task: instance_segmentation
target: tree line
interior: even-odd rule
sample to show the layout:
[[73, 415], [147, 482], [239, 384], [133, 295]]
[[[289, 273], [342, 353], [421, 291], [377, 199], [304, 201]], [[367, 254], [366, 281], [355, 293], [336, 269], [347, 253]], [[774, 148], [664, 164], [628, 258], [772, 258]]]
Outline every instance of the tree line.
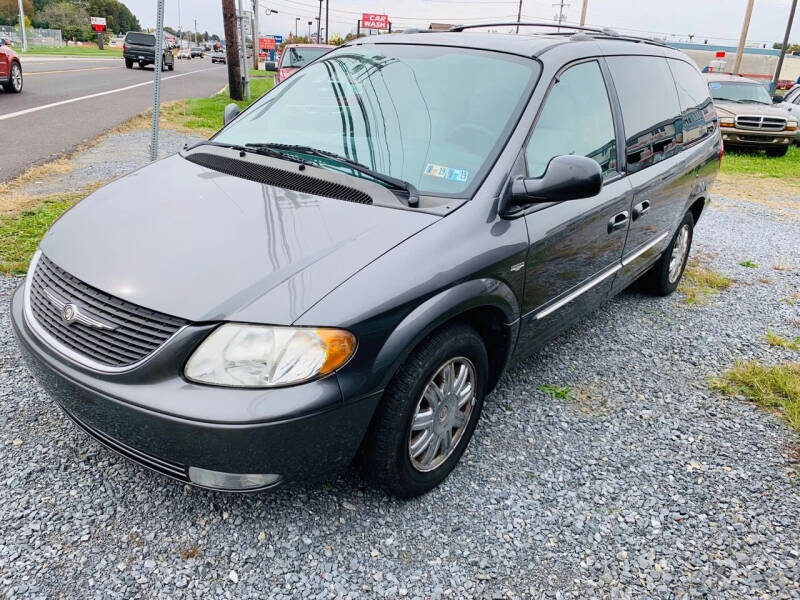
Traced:
[[[107, 31], [118, 34], [142, 29], [138, 20], [123, 2], [115, 0], [23, 0], [23, 7], [26, 18], [26, 25], [38, 28], [61, 29], [63, 40], [87, 41], [96, 39], [96, 33], [91, 30], [90, 17], [105, 17], [107, 21]], [[0, 25], [18, 25], [18, 0], [0, 0]]]

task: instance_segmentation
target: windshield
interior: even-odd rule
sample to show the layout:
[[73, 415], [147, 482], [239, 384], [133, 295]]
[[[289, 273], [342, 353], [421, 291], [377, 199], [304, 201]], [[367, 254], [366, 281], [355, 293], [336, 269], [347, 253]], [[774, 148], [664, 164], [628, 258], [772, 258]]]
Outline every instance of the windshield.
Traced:
[[155, 46], [155, 38], [153, 35], [137, 33], [129, 33], [126, 39], [127, 43], [140, 45], [151, 46]]
[[331, 50], [330, 48], [298, 47], [288, 47], [284, 53], [281, 68], [301, 68], [323, 55]]
[[274, 88], [213, 139], [218, 142], [233, 144], [274, 143], [308, 146], [345, 156], [383, 174], [412, 183], [422, 194], [463, 196], [485, 173], [515, 124], [539, 72], [539, 64], [530, 59], [495, 52], [432, 46], [383, 44], [343, 48], [333, 52]]
[[739, 102], [751, 102], [767, 104], [772, 104], [772, 100], [765, 88], [761, 85], [756, 83], [736, 82], [710, 82], [709, 87], [712, 98], [716, 100], [725, 100]]

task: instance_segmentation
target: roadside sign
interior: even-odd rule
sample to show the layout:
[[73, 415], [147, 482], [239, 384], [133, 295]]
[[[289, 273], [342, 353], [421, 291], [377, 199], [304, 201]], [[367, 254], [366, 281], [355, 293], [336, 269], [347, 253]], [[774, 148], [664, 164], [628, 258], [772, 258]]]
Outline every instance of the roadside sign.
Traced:
[[283, 43], [283, 39], [282, 35], [272, 35], [271, 37], [274, 39], [275, 43], [279, 45]]
[[362, 13], [361, 28], [385, 30], [389, 29], [389, 20], [388, 15], [382, 14], [366, 13]]
[[272, 37], [260, 37], [259, 40], [259, 48], [263, 50], [274, 50], [276, 46], [276, 40]]
[[106, 32], [106, 19], [102, 17], [90, 17], [91, 26], [93, 31], [98, 32]]

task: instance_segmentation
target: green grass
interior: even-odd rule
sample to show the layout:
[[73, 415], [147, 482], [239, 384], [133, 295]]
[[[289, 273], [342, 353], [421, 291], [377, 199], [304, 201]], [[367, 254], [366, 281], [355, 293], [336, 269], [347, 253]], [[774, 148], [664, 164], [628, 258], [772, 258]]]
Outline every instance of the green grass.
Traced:
[[738, 262], [740, 266], [748, 268], [754, 268], [752, 269], [758, 268], [758, 264], [748, 260], [745, 260], [745, 261]]
[[275, 73], [273, 72], [261, 70], [249, 69], [249, 78], [257, 78], [261, 79], [266, 78], [274, 78]]
[[701, 265], [695, 261], [691, 261], [686, 267], [683, 277], [678, 289], [681, 292], [686, 295], [686, 303], [692, 305], [705, 305], [712, 296], [729, 287], [733, 283], [730, 279], [718, 272]]
[[543, 384], [538, 387], [539, 391], [547, 395], [552, 399], [559, 399], [568, 400], [573, 396], [571, 395], [572, 391], [569, 386], [559, 386], [551, 384]]
[[765, 409], [776, 412], [795, 429], [800, 431], [800, 363], [791, 363], [774, 366], [768, 366], [752, 361], [738, 363], [718, 378], [712, 380], [710, 384], [712, 389], [731, 397], [742, 396]]
[[783, 157], [769, 157], [763, 152], [726, 151], [723, 158], [721, 172], [742, 175], [753, 175], [766, 177], [787, 178], [800, 178], [800, 147], [794, 145], [788, 149], [787, 155]]
[[63, 47], [30, 47], [28, 52], [22, 52], [21, 48], [15, 47], [14, 49], [23, 56], [34, 56], [38, 55], [59, 56], [76, 56], [81, 57], [90, 56], [99, 57], [118, 58], [122, 57], [122, 48], [108, 47], [101, 51], [95, 46], [65, 46]]
[[[184, 128], [206, 134], [214, 133], [222, 127], [223, 112], [226, 105], [232, 102], [226, 89], [222, 93], [206, 98], [195, 98], [171, 103], [162, 107], [161, 112], [161, 119], [178, 128]], [[242, 101], [236, 102], [242, 109], [248, 106], [273, 87], [275, 81], [271, 78], [257, 78], [250, 81], [251, 101]]]
[[7, 275], [15, 275], [24, 274], [41, 238], [56, 219], [76, 202], [82, 198], [82, 194], [64, 194], [47, 197], [35, 208], [24, 211], [17, 215], [8, 217], [0, 217], [0, 273]]
[[766, 336], [766, 340], [769, 345], [784, 348], [795, 351], [800, 351], [800, 335], [792, 340], [792, 339], [785, 338], [771, 331], [767, 331]]

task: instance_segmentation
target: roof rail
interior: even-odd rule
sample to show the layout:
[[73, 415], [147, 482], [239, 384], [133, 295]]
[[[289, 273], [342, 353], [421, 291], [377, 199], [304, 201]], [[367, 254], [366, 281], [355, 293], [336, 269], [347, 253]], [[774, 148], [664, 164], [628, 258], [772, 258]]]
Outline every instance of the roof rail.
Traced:
[[537, 27], [554, 28], [561, 28], [573, 30], [587, 31], [597, 33], [603, 33], [609, 35], [616, 35], [616, 32], [607, 28], [601, 28], [567, 25], [543, 22], [493, 22], [493, 23], [462, 25], [456, 25], [450, 28], [450, 32], [460, 32], [467, 29], [490, 27], [509, 26]]

